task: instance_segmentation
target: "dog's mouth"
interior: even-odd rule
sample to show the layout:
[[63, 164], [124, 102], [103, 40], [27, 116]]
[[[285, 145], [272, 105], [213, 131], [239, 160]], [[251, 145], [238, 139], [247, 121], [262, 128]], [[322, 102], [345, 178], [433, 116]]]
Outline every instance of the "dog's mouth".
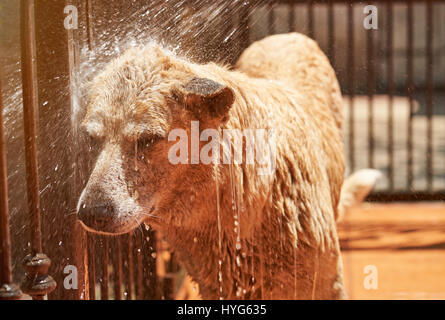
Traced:
[[138, 227], [146, 220], [138, 215], [130, 215], [132, 216], [118, 218], [110, 220], [96, 219], [79, 219], [81, 224], [88, 232], [106, 235], [118, 235], [127, 233], [132, 231]]
[[88, 193], [85, 188], [79, 199], [77, 210], [77, 217], [83, 227], [89, 232], [107, 235], [118, 235], [128, 233], [139, 227], [142, 223], [146, 222], [151, 224], [158, 218], [155, 214], [158, 206], [156, 202], [156, 197], [152, 196], [145, 198], [143, 203], [132, 197], [117, 197], [105, 196], [97, 193]]
[[81, 208], [78, 212], [78, 219], [83, 227], [89, 232], [106, 235], [118, 235], [130, 232], [137, 228], [144, 222], [146, 222], [148, 217], [152, 216], [156, 209], [154, 205], [144, 210], [140, 208], [135, 211], [137, 212], [115, 214], [111, 207], [93, 207], [86, 210]]

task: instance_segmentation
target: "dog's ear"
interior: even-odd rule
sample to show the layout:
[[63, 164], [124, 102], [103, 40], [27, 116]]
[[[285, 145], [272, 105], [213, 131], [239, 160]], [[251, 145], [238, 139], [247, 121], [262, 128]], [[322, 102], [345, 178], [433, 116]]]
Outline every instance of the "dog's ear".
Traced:
[[178, 101], [184, 105], [190, 110], [199, 118], [208, 117], [214, 118], [226, 116], [234, 101], [234, 93], [232, 89], [212, 80], [204, 78], [193, 78], [185, 85], [174, 90], [173, 94]]

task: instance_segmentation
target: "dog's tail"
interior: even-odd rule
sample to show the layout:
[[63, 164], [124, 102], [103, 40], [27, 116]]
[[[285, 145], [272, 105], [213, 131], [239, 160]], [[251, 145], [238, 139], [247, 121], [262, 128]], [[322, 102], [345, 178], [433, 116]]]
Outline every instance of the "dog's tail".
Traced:
[[338, 213], [336, 219], [337, 221], [341, 220], [346, 213], [352, 208], [357, 205], [361, 203], [370, 192], [373, 188], [380, 176], [381, 178], [381, 174], [378, 170], [370, 169], [363, 169], [356, 172], [347, 178], [345, 180], [342, 187], [341, 192], [340, 199], [338, 207]]

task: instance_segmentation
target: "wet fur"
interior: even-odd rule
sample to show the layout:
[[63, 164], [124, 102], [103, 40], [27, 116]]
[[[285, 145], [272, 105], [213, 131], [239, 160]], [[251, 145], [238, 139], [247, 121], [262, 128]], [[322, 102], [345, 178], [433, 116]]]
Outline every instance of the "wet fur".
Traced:
[[[144, 220], [163, 233], [182, 264], [199, 286], [203, 298], [339, 299], [345, 297], [341, 259], [336, 228], [336, 220], [344, 171], [344, 160], [341, 130], [341, 97], [335, 74], [325, 56], [313, 41], [302, 35], [295, 33], [268, 37], [248, 48], [237, 63], [237, 72], [212, 63], [204, 65], [195, 64], [153, 44], [141, 48], [131, 49], [111, 63], [95, 79], [84, 124], [88, 132], [102, 142], [102, 152], [78, 205], [95, 206], [100, 203], [116, 208], [115, 224], [106, 228], [105, 233], [121, 233], [131, 231]], [[167, 160], [168, 151], [176, 142], [167, 140], [168, 133], [175, 128], [184, 128], [190, 137], [191, 120], [200, 120], [200, 128], [277, 129], [277, 169], [273, 176], [260, 176], [253, 165], [173, 165]], [[228, 113], [216, 117], [204, 109], [201, 113], [192, 112], [173, 94], [194, 78], [210, 79], [232, 90], [235, 100]], [[241, 250], [236, 250], [237, 232], [233, 229], [239, 219]], [[220, 233], [218, 229], [217, 198], [219, 201]], [[221, 283], [217, 280], [221, 260]]]

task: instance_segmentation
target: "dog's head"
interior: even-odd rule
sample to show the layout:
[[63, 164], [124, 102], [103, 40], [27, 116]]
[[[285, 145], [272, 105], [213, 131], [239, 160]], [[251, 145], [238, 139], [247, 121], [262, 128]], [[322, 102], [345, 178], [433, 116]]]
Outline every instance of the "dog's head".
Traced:
[[[168, 223], [176, 219], [183, 221], [185, 217], [168, 215], [162, 212], [174, 212], [176, 207], [178, 216], [195, 199], [198, 193], [205, 190], [210, 171], [203, 171], [201, 165], [173, 163], [170, 158], [173, 148], [181, 137], [168, 138], [173, 129], [179, 129], [186, 134], [187, 148], [191, 143], [191, 121], [199, 121], [200, 129], [219, 127], [221, 122], [226, 121], [228, 112], [234, 101], [234, 91], [220, 81], [209, 78], [208, 74], [200, 72], [198, 66], [177, 58], [155, 45], [151, 45], [144, 48], [130, 50], [120, 57], [108, 64], [92, 83], [87, 111], [83, 124], [89, 136], [98, 141], [101, 150], [88, 182], [78, 202], [78, 217], [88, 230], [101, 233], [114, 234], [125, 233], [135, 228], [145, 220], [152, 224]], [[189, 155], [185, 155], [189, 164]]]

